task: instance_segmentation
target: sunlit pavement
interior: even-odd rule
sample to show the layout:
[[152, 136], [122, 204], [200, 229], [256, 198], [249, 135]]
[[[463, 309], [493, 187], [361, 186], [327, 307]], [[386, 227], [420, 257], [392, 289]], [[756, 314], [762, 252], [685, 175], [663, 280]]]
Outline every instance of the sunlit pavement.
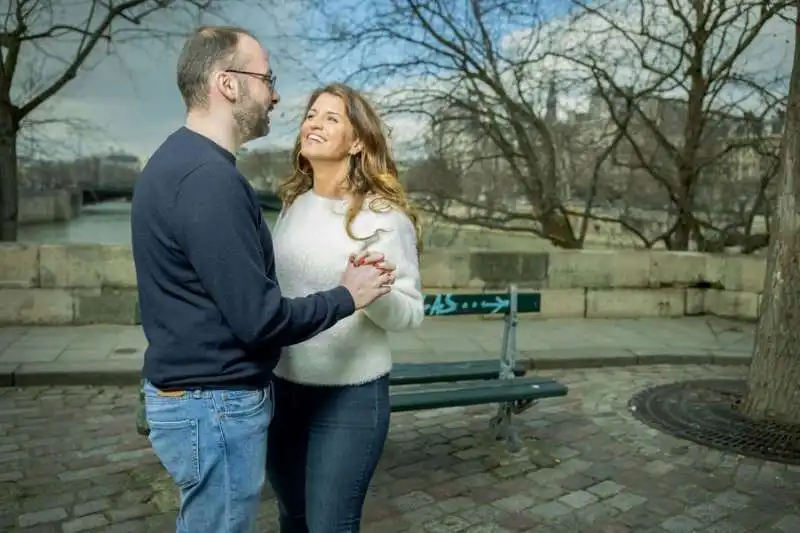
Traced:
[[[754, 325], [711, 317], [633, 319], [524, 319], [519, 322], [518, 343], [520, 358], [539, 368], [560, 368], [664, 363], [729, 364], [746, 363], [752, 352]], [[71, 384], [133, 383], [140, 372], [146, 341], [140, 327], [100, 325], [75, 327], [0, 327], [0, 384]], [[502, 330], [502, 321], [476, 318], [447, 317], [426, 320], [420, 329], [391, 336], [391, 344], [396, 362], [455, 361], [498, 357]]]

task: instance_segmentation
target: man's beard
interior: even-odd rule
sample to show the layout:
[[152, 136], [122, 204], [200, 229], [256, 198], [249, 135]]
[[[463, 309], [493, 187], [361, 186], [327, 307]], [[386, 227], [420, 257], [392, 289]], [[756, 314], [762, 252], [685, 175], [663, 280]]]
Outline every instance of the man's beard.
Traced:
[[243, 98], [239, 106], [234, 109], [234, 119], [238, 127], [241, 138], [245, 142], [266, 136], [269, 132], [269, 122], [267, 116], [267, 109], [251, 98], [246, 86], [242, 85], [243, 93]]

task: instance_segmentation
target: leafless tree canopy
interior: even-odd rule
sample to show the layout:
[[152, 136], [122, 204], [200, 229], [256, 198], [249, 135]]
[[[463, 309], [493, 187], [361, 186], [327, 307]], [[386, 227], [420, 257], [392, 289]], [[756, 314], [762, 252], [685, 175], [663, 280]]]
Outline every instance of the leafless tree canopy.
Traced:
[[138, 39], [165, 40], [183, 34], [198, 22], [202, 15], [219, 12], [220, 2], [212, 0], [7, 0], [0, 10], [0, 240], [14, 240], [16, 235], [17, 205], [17, 156], [23, 125], [30, 127], [59, 120], [41, 113], [48, 101], [81, 73], [121, 46]]
[[[783, 20], [790, 2], [649, 0], [570, 1], [538, 3], [519, 0], [388, 0], [346, 8], [319, 0], [307, 0], [308, 21], [303, 37], [316, 54], [328, 50], [325, 63], [339, 70], [326, 73], [374, 92], [387, 112], [428, 124], [418, 164], [410, 169], [408, 180], [422, 206], [449, 221], [536, 233], [562, 247], [582, 247], [591, 231], [620, 231], [637, 237], [646, 247], [661, 243], [670, 248], [722, 249], [733, 244], [750, 251], [766, 244], [769, 184], [774, 172], [785, 107], [787, 69], [775, 68], [776, 48], [763, 46], [763, 39], [792, 27]], [[771, 53], [771, 64], [758, 54]]]

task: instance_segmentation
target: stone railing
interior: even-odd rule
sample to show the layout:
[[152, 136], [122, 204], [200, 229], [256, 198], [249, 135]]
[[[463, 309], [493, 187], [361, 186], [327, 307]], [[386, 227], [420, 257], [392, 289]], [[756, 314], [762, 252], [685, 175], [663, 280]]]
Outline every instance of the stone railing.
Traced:
[[[475, 292], [505, 288], [509, 282], [516, 282], [522, 291], [536, 291], [542, 293], [542, 317], [648, 317], [710, 314], [741, 319], [756, 319], [766, 264], [763, 258], [728, 255], [712, 255], [686, 252], [601, 250], [538, 252], [450, 252], [438, 250], [424, 253], [422, 263], [422, 277], [426, 292]], [[136, 283], [130, 247], [110, 245], [46, 245], [2, 244], [0, 248], [0, 324], [130, 324], [136, 321]]]

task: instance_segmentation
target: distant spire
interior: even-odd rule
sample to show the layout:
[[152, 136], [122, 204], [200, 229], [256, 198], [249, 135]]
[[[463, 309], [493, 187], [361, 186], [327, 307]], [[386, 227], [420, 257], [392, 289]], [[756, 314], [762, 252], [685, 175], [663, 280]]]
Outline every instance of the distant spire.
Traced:
[[548, 123], [552, 123], [556, 122], [557, 118], [557, 100], [556, 85], [555, 80], [551, 80], [549, 84], [546, 105], [546, 120]]

